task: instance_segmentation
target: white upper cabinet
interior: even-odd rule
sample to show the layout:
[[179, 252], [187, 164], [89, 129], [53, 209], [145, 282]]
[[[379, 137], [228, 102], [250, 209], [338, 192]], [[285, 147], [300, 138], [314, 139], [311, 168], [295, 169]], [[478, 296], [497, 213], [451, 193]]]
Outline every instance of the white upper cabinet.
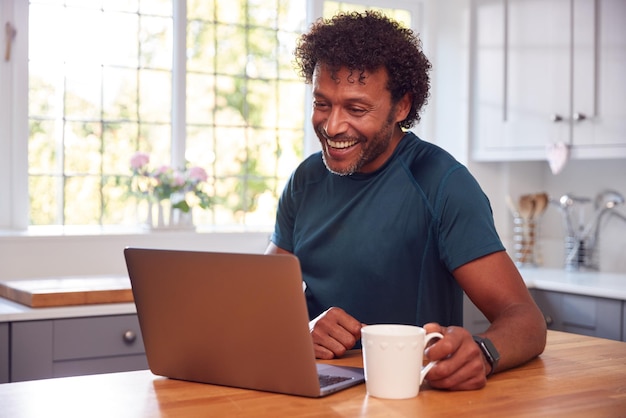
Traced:
[[472, 52], [472, 96], [471, 135], [473, 159], [479, 161], [546, 160], [548, 144], [562, 143], [568, 145], [572, 158], [626, 158], [626, 0], [476, 0], [473, 9]]

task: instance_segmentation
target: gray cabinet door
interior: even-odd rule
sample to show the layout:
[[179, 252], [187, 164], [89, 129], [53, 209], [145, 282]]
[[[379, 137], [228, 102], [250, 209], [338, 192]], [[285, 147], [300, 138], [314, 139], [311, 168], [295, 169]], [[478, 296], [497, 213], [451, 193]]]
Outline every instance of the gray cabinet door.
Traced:
[[117, 316], [77, 318], [52, 320], [16, 322], [12, 324], [11, 337], [10, 381], [19, 381], [48, 378], [144, 369], [148, 368], [139, 326], [136, 315], [119, 315]]
[[545, 317], [549, 329], [562, 331], [622, 341], [623, 323], [622, 301], [596, 297], [541, 290], [532, 289], [531, 293]]
[[0, 323], [0, 384], [9, 382], [9, 323]]

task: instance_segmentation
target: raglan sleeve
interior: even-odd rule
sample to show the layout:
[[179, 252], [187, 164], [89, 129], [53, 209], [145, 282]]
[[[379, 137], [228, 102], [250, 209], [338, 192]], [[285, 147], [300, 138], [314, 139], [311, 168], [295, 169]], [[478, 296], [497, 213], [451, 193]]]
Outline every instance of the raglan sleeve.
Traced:
[[458, 166], [447, 178], [442, 186], [442, 193], [439, 208], [439, 220], [438, 231], [439, 247], [442, 260], [450, 271], [478, 258], [505, 249], [496, 230], [491, 206], [488, 198], [476, 180], [464, 166]]

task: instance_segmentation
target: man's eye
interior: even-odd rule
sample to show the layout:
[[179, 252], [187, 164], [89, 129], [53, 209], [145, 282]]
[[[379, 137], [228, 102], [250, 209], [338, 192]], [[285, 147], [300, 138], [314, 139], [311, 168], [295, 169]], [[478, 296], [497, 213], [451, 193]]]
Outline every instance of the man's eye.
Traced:
[[313, 106], [314, 108], [323, 109], [329, 106], [325, 103], [319, 102], [313, 102]]
[[348, 109], [351, 113], [356, 114], [362, 114], [366, 112], [366, 110], [361, 108], [360, 108], [353, 107]]

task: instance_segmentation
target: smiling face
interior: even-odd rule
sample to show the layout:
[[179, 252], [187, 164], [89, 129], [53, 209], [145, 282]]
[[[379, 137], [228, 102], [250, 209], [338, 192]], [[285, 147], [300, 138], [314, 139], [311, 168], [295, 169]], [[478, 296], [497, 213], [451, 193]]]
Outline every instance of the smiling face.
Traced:
[[391, 100], [391, 96], [387, 88], [387, 73], [384, 69], [364, 72], [362, 81], [359, 71], [351, 71], [344, 67], [334, 73], [325, 65], [318, 65], [314, 71], [312, 83], [314, 103], [312, 117], [313, 126], [322, 146], [323, 158], [327, 168], [335, 174], [344, 175], [373, 172], [383, 165], [391, 155], [404, 134], [397, 122], [404, 120], [410, 109], [410, 99], [406, 96], [394, 105]]

